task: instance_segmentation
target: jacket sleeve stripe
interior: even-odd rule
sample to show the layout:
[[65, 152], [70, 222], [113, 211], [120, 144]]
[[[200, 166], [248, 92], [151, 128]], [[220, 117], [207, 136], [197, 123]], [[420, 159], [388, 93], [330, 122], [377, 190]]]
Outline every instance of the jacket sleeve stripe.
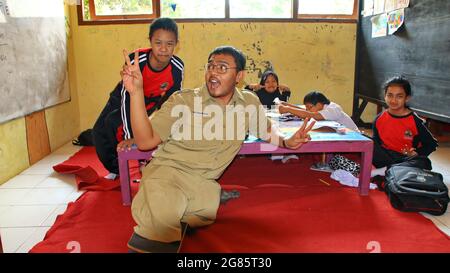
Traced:
[[130, 134], [128, 124], [127, 118], [126, 103], [126, 92], [127, 92], [123, 85], [122, 84], [121, 97], [121, 114], [123, 126], [124, 135], [124, 139], [128, 139], [130, 138]]

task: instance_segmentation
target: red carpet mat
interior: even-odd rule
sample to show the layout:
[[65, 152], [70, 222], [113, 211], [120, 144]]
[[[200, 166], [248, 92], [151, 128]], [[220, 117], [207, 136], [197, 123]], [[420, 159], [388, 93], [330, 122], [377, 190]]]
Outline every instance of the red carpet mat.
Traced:
[[108, 173], [99, 160], [96, 154], [94, 147], [84, 147], [67, 160], [57, 165], [53, 166], [54, 170], [59, 173], [70, 174], [75, 174], [77, 184], [79, 190], [104, 191], [115, 189], [120, 187], [120, 183], [118, 178], [113, 181], [104, 178]]
[[[234, 161], [219, 181], [226, 189], [240, 189], [241, 197], [220, 206], [216, 223], [210, 226], [199, 229], [193, 234], [184, 238], [181, 252], [290, 252], [294, 253], [315, 252], [360, 252], [365, 253], [373, 251], [390, 252], [450, 252], [450, 238], [438, 230], [433, 223], [417, 213], [406, 213], [395, 210], [390, 205], [385, 194], [376, 190], [371, 190], [368, 196], [359, 196], [356, 188], [344, 187], [329, 178], [329, 173], [316, 172], [308, 169], [313, 162], [311, 156], [305, 155], [298, 160], [292, 160], [285, 164], [270, 161], [267, 156], [239, 158]], [[33, 248], [30, 252], [70, 252], [70, 246], [76, 244], [81, 252], [127, 252], [126, 243], [131, 234], [134, 223], [130, 214], [130, 207], [122, 207], [120, 191], [89, 191], [74, 203], [70, 204], [65, 214], [58, 217], [55, 224], [49, 231], [44, 240]], [[323, 184], [319, 179], [326, 180], [330, 185]], [[133, 184], [133, 192], [137, 191], [137, 184]], [[136, 175], [137, 163], [132, 171]]]

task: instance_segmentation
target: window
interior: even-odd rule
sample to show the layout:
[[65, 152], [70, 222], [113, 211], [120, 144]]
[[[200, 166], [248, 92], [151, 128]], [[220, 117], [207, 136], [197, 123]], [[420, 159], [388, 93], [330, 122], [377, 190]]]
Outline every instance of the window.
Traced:
[[182, 18], [225, 18], [225, 1], [217, 0], [160, 0], [161, 4], [161, 17]]
[[229, 0], [230, 14], [230, 18], [292, 18], [293, 2], [292, 0], [267, 0], [263, 1], [259, 0]]
[[254, 19], [261, 20], [285, 20], [308, 19], [319, 20], [323, 19], [327, 20], [346, 19], [357, 20], [358, 0], [83, 0], [83, 6], [78, 8], [80, 23], [84, 22], [115, 23], [123, 21], [133, 22], [139, 22], [159, 17], [169, 17], [177, 19], [181, 19], [203, 21], [211, 20], [226, 21], [233, 21]]
[[137, 19], [156, 18], [156, 5], [157, 0], [84, 0], [84, 7], [85, 11], [84, 13], [86, 17], [88, 11], [89, 16], [90, 20], [104, 20]]
[[356, 19], [358, 14], [357, 9], [357, 0], [298, 0], [298, 18], [352, 18]]

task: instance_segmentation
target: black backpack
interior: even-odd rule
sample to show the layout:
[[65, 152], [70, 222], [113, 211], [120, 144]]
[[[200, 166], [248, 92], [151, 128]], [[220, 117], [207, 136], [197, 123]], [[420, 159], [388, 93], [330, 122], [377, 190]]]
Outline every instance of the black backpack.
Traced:
[[88, 129], [84, 131], [80, 133], [80, 134], [77, 138], [72, 140], [72, 144], [74, 145], [83, 146], [94, 146], [93, 136], [92, 131], [94, 130], [90, 129]]
[[450, 199], [448, 195], [448, 189], [443, 182], [443, 176], [439, 173], [415, 167], [396, 165], [392, 165], [387, 171], [385, 176], [386, 182], [384, 190], [388, 197], [392, 206], [399, 210], [407, 212], [425, 212], [434, 215], [441, 215], [445, 213]]

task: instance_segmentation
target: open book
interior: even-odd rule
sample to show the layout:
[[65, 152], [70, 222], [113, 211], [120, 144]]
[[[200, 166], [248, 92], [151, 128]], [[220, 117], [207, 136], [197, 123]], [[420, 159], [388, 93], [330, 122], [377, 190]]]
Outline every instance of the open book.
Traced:
[[[324, 132], [335, 132], [341, 134], [346, 134], [346, 133], [349, 129], [337, 122], [333, 121], [327, 121], [323, 120], [321, 121], [316, 121], [312, 129], [313, 131]], [[298, 129], [303, 124], [303, 120], [293, 120], [288, 122], [284, 122], [280, 119], [279, 128], [283, 131], [289, 131], [290, 128]], [[313, 120], [315, 119], [310, 119]]]
[[316, 122], [313, 127], [312, 130], [321, 131], [330, 131], [336, 132], [340, 134], [345, 134], [347, 131], [345, 126], [339, 123], [334, 121], [329, 121], [323, 120], [321, 121], [316, 121]]

